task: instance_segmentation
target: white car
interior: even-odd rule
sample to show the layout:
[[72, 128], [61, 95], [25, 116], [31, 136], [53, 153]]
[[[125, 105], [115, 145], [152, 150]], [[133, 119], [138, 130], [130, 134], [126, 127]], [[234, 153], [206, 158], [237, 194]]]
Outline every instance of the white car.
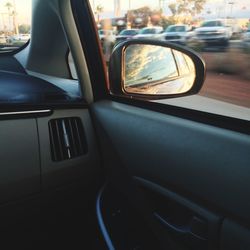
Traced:
[[26, 43], [30, 38], [30, 34], [18, 34], [20, 35], [15, 35], [11, 37], [10, 36], [10, 41], [11, 43], [20, 42]]
[[0, 35], [0, 44], [6, 44], [7, 40], [6, 42], [6, 38], [4, 34]]
[[246, 48], [250, 48], [250, 26], [247, 31], [244, 33], [242, 41], [243, 43], [243, 47]]
[[196, 39], [197, 39], [206, 43], [206, 44], [213, 45], [211, 44], [222, 45], [227, 46], [232, 35], [232, 28], [228, 26], [227, 25], [225, 21], [221, 19], [215, 19], [213, 20], [204, 21], [200, 27], [195, 30]]
[[151, 27], [146, 27], [140, 30], [138, 35], [136, 35], [132, 38], [137, 39], [142, 39], [140, 38], [147, 39], [152, 39], [156, 38], [158, 39], [163, 31], [163, 28], [160, 26], [155, 26]]
[[162, 35], [162, 39], [160, 40], [168, 41], [170, 42], [184, 44], [194, 36], [194, 32], [193, 32], [191, 27], [187, 25], [169, 25], [163, 34]]
[[116, 38], [115, 34], [113, 30], [106, 30], [100, 29], [102, 30], [98, 30], [99, 40], [100, 38], [101, 43], [108, 42], [106, 43], [114, 44], [116, 40]]

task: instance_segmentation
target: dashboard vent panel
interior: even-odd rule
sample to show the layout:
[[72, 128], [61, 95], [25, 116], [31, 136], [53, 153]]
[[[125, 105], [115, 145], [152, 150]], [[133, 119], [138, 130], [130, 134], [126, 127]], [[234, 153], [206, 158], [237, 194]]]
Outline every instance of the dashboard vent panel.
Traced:
[[71, 159], [78, 157], [87, 153], [87, 147], [86, 138], [84, 130], [81, 119], [77, 117], [72, 117], [68, 118], [54, 119], [49, 121], [49, 129], [50, 137], [51, 151], [52, 161], [61, 161]]

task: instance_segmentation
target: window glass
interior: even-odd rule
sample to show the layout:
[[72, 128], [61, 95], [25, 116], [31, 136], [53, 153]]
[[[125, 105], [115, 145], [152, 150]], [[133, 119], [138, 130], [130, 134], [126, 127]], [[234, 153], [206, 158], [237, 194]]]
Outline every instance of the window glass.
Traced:
[[[131, 0], [90, 0], [98, 30], [110, 30], [114, 32], [114, 36], [101, 37], [104, 55], [107, 65], [113, 48], [118, 42], [138, 37], [166, 41], [182, 45], [195, 51], [204, 59], [207, 67], [206, 80], [199, 94], [192, 96], [158, 101], [168, 104], [182, 106], [186, 108], [195, 109], [227, 116], [250, 120], [250, 0], [227, 1], [223, 0], [167, 0], [156, 1], [154, 0], [143, 0], [139, 1]], [[178, 60], [178, 68], [185, 73], [191, 65], [189, 61], [183, 56], [177, 56]], [[131, 29], [138, 29], [140, 34], [133, 34], [122, 37], [116, 35], [124, 31]], [[162, 29], [157, 32], [158, 28]]]
[[185, 32], [185, 26], [169, 26], [166, 30], [166, 32]]
[[138, 34], [138, 31], [136, 30], [131, 30], [133, 29], [129, 30], [123, 30], [118, 34], [121, 35], [131, 35], [132, 36]]
[[186, 57], [184, 57], [184, 54], [178, 51], [174, 50], [173, 51], [174, 55], [175, 53], [175, 58], [178, 66], [179, 72], [180, 75], [184, 75], [189, 74], [190, 71], [189, 68], [188, 62], [186, 61]]
[[11, 51], [17, 49], [22, 46], [29, 41], [30, 37], [31, 25], [31, 0], [1, 0], [0, 3], [1, 22], [0, 23], [0, 52]]

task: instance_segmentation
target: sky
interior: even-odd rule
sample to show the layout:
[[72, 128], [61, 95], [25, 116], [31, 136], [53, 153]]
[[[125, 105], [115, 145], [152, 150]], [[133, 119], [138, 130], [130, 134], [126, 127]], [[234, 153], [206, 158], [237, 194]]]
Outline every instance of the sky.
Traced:
[[[3, 25], [8, 26], [9, 24], [8, 10], [5, 6], [7, 2], [10, 2], [13, 6], [15, 1], [16, 5], [17, 19], [18, 24], [30, 24], [31, 22], [31, 4], [32, 0], [0, 0], [0, 29], [4, 28], [3, 27]], [[12, 26], [12, 21], [11, 24]]]
[[[223, 17], [231, 14], [231, 5], [227, 4], [230, 2], [234, 2], [232, 9], [232, 15], [239, 18], [250, 18], [250, 0], [207, 0], [207, 3], [202, 14], [206, 18], [211, 18], [218, 17], [219, 14]], [[101, 16], [104, 18], [109, 17], [113, 15], [114, 4], [114, 0], [90, 0], [91, 6], [96, 5], [94, 6], [100, 5], [104, 7], [104, 11]], [[131, 9], [138, 8], [144, 6], [148, 6], [154, 9], [159, 8], [159, 0], [130, 0]], [[121, 4], [122, 13], [129, 9], [129, 0], [120, 0]], [[171, 13], [167, 6], [175, 0], [165, 0], [165, 14], [170, 15]], [[245, 9], [243, 10], [243, 6]]]
[[[201, 16], [208, 19], [211, 18], [219, 17], [217, 16], [223, 17], [231, 14], [231, 6], [227, 2], [234, 2], [232, 10], [232, 15], [238, 18], [250, 18], [250, 0], [207, 0], [207, 3], [203, 12]], [[17, 20], [18, 24], [31, 24], [31, 4], [32, 0], [0, 0], [0, 29], [3, 29], [3, 25], [8, 26], [9, 22], [8, 14], [8, 10], [5, 6], [6, 2], [16, 3], [17, 16]], [[130, 3], [131, 9], [140, 8], [138, 7], [148, 6], [154, 9], [159, 8], [159, 0], [120, 0], [121, 4], [122, 16], [129, 8], [129, 1]], [[89, 0], [92, 6], [95, 5], [95, 6], [100, 5], [104, 7], [104, 11], [101, 15], [101, 19], [102, 18], [114, 17], [114, 0]], [[170, 15], [170, 11], [167, 7], [169, 3], [174, 2], [174, 0], [165, 0], [165, 14]], [[243, 10], [243, 6], [245, 9]]]

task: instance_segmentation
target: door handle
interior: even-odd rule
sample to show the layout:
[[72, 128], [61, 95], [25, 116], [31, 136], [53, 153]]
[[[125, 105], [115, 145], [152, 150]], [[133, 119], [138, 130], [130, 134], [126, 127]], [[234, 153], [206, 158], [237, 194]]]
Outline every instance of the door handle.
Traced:
[[207, 240], [206, 233], [207, 235], [207, 225], [206, 221], [199, 218], [195, 216], [192, 217], [190, 221], [187, 225], [175, 225], [174, 223], [170, 222], [164, 218], [159, 214], [157, 212], [153, 213], [154, 218], [162, 224], [165, 229], [171, 233], [175, 234], [178, 237], [187, 239], [197, 241], [203, 242]]

